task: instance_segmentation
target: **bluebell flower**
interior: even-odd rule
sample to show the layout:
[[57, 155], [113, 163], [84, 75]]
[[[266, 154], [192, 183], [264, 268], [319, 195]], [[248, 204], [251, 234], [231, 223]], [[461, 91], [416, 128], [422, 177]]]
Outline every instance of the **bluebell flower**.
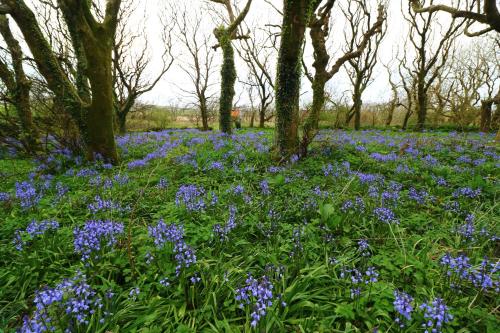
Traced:
[[444, 325], [449, 322], [453, 319], [453, 315], [449, 311], [449, 309], [441, 298], [436, 298], [429, 303], [425, 303], [420, 306], [420, 309], [424, 310], [424, 319], [427, 321], [421, 325], [425, 328], [425, 333], [440, 333]]
[[173, 251], [175, 259], [177, 263], [176, 270], [176, 276], [180, 275], [182, 269], [187, 268], [196, 263], [197, 258], [193, 249], [184, 242], [184, 230], [182, 226], [173, 224], [168, 225], [161, 219], [156, 226], [149, 226], [148, 229], [150, 237], [152, 237], [157, 248], [161, 250], [168, 243], [173, 244]]
[[373, 214], [378, 221], [389, 224], [399, 224], [399, 222], [394, 213], [391, 209], [384, 207], [379, 207], [374, 209]]
[[206, 206], [204, 199], [205, 191], [203, 188], [195, 185], [182, 185], [179, 189], [176, 194], [175, 202], [177, 206], [183, 205], [187, 211], [194, 212], [198, 212], [204, 210]]
[[[59, 228], [59, 223], [55, 221], [43, 220], [45, 221], [38, 222], [33, 219], [24, 231], [20, 230], [16, 230], [14, 237], [13, 243], [17, 250], [22, 251], [24, 247], [27, 243], [27, 240], [32, 240], [36, 238], [45, 234], [46, 232], [55, 230]], [[23, 239], [23, 235], [25, 235], [25, 239]]]
[[140, 291], [139, 287], [135, 287], [131, 289], [129, 293], [129, 299], [134, 300], [136, 300], [139, 295], [140, 295]]
[[32, 182], [24, 181], [20, 183], [18, 182], [15, 183], [15, 194], [16, 198], [20, 201], [21, 208], [26, 210], [37, 206], [41, 198], [41, 194], [37, 190], [35, 186]]
[[261, 181], [259, 185], [260, 185], [260, 188], [263, 195], [270, 195], [271, 193], [269, 188], [269, 184], [268, 181], [264, 179], [264, 180]]
[[83, 262], [87, 262], [90, 260], [98, 259], [98, 253], [105, 247], [111, 248], [118, 241], [117, 237], [124, 233], [124, 224], [106, 220], [106, 221], [99, 220], [93, 221], [93, 220], [85, 223], [85, 224], [81, 229], [77, 227], [73, 230], [74, 237], [74, 244], [75, 252], [81, 254]]
[[2, 202], [6, 202], [10, 200], [10, 195], [6, 192], [0, 192], [0, 203]]
[[413, 298], [405, 292], [401, 292], [395, 289], [394, 293], [395, 301], [393, 302], [394, 308], [397, 312], [397, 316], [395, 319], [396, 324], [401, 328], [405, 327], [408, 322], [411, 321], [411, 315], [414, 309], [412, 304], [413, 302]]
[[[64, 280], [53, 288], [46, 288], [36, 292], [34, 300], [35, 310], [31, 317], [25, 317], [20, 332], [44, 332], [56, 330], [56, 324], [61, 321], [56, 320], [56, 316], [60, 317], [65, 316], [69, 319], [69, 324], [87, 326], [91, 317], [95, 312], [103, 307], [102, 300], [87, 282], [85, 275], [79, 272], [73, 278]], [[60, 330], [68, 327], [59, 327]]]
[[273, 285], [265, 275], [260, 280], [260, 281], [254, 278], [249, 274], [245, 282], [245, 286], [237, 289], [236, 292], [235, 298], [238, 303], [240, 308], [243, 309], [246, 305], [250, 305], [252, 310], [250, 315], [251, 319], [251, 326], [255, 328], [259, 322], [267, 313], [267, 309], [273, 305], [274, 298], [273, 295]]

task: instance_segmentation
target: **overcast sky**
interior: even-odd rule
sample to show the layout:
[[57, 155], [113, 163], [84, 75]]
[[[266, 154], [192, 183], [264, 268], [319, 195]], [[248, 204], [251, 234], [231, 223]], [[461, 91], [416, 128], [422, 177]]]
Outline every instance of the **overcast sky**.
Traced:
[[[146, 33], [140, 43], [147, 39], [150, 47], [149, 52], [151, 59], [148, 71], [152, 77], [161, 67], [160, 57], [162, 52], [162, 44], [160, 38], [162, 26], [158, 18], [159, 13], [166, 11], [169, 15], [168, 3], [173, 2], [179, 5], [185, 4], [190, 11], [198, 10], [203, 14], [204, 20], [200, 33], [204, 33], [209, 35], [215, 45], [215, 39], [212, 32], [219, 19], [207, 9], [208, 0], [128, 0], [136, 2], [138, 7], [129, 24], [130, 30], [140, 30], [145, 27]], [[388, 14], [387, 32], [378, 53], [380, 60], [374, 72], [372, 84], [368, 87], [363, 96], [365, 102], [380, 102], [389, 99], [390, 95], [386, 71], [382, 63], [389, 64], [395, 53], [403, 47], [403, 41], [408, 31], [407, 24], [402, 17], [401, 10], [402, 3], [405, 7], [408, 0], [387, 0]], [[190, 83], [187, 75], [179, 68], [188, 58], [180, 43], [174, 39], [173, 52], [175, 56], [174, 64], [169, 71], [152, 91], [144, 95], [141, 99], [145, 102], [164, 105], [175, 103], [185, 106], [189, 101], [182, 89], [190, 89]], [[267, 24], [277, 24], [281, 23], [280, 15], [268, 4], [263, 0], [254, 0], [249, 13], [245, 21], [250, 26], [257, 26], [261, 27]], [[338, 0], [332, 17], [333, 25], [329, 41], [330, 53], [333, 60], [341, 55], [344, 43], [345, 20], [339, 11], [338, 6], [344, 4], [350, 0]], [[350, 90], [350, 83], [343, 69], [328, 84], [328, 90], [338, 95]], [[303, 83], [303, 93], [301, 103], [307, 103], [311, 99], [309, 82], [304, 78]], [[217, 92], [219, 79], [218, 67], [222, 56], [219, 48], [215, 56], [216, 70], [213, 79]], [[237, 72], [240, 79], [244, 80], [248, 74], [246, 66], [241, 60], [237, 59]], [[237, 97], [241, 96], [240, 104], [248, 104], [248, 98], [241, 83], [237, 83]], [[450, 19], [448, 14], [438, 14], [437, 19], [440, 24], [446, 25]], [[376, 17], [376, 8], [379, 0], [367, 0], [373, 16]], [[307, 64], [312, 65], [310, 45], [305, 50]], [[471, 39], [466, 37], [460, 37], [459, 43], [463, 45], [471, 43]], [[270, 0], [276, 7], [281, 8], [283, 0]], [[225, 14], [223, 6], [214, 4], [213, 8], [217, 9], [221, 14]], [[451, 1], [442, 0], [441, 3], [451, 4]], [[244, 4], [244, 0], [240, 0], [240, 9]], [[134, 46], [139, 49], [141, 45]]]

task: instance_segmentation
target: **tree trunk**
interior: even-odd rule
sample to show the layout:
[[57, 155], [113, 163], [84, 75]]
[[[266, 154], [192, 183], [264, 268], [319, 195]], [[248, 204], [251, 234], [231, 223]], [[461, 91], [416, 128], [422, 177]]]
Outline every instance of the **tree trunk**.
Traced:
[[90, 83], [92, 98], [90, 105], [85, 107], [85, 116], [84, 120], [85, 126], [83, 136], [86, 144], [87, 152], [87, 158], [93, 160], [98, 154], [106, 160], [115, 163], [119, 160], [114, 138], [113, 121], [114, 106], [113, 101], [112, 62], [111, 54], [112, 50], [109, 40], [111, 38], [104, 33], [95, 38], [94, 45], [89, 45], [89, 40], [86, 41], [86, 54], [89, 66], [87, 75]]
[[121, 135], [124, 135], [127, 131], [126, 116], [122, 113], [118, 113], [117, 116], [118, 133]]
[[259, 112], [259, 128], [264, 128], [265, 126], [265, 122], [266, 120], [265, 115], [266, 109], [262, 106], [261, 105]]
[[299, 122], [299, 100], [301, 76], [302, 45], [304, 41], [306, 26], [309, 20], [311, 13], [311, 8], [313, 1], [303, 0], [285, 0], [284, 5], [281, 38], [278, 57], [276, 85], [276, 113], [275, 142], [278, 154], [282, 157], [289, 157], [297, 152], [299, 144], [298, 130]]
[[412, 113], [410, 109], [409, 108], [405, 114], [403, 121], [402, 128], [404, 130], [406, 130], [408, 125], [408, 122]]
[[393, 116], [395, 109], [394, 105], [391, 104], [390, 107], [389, 111], [388, 109], [388, 114], [386, 119], [385, 126], [390, 126], [392, 122], [393, 118]]
[[427, 98], [425, 90], [423, 86], [424, 85], [419, 84], [417, 90], [417, 121], [416, 128], [414, 128], [418, 131], [422, 131], [424, 129], [425, 125], [427, 110]]
[[231, 134], [232, 130], [231, 117], [231, 111], [233, 107], [233, 100], [235, 93], [234, 87], [236, 80], [236, 70], [234, 60], [234, 50], [231, 42], [231, 38], [225, 30], [222, 27], [219, 31], [219, 35], [218, 40], [223, 53], [223, 61], [221, 71], [221, 88], [219, 118], [220, 130], [225, 133]]
[[361, 87], [362, 82], [363, 78], [359, 73], [356, 77], [356, 79], [353, 91], [353, 104], [354, 122], [354, 126], [355, 130], [360, 130], [361, 110], [362, 103], [361, 94], [362, 94]]
[[39, 134], [32, 118], [30, 98], [31, 82], [26, 76], [23, 66], [23, 54], [19, 43], [13, 34], [10, 28], [9, 22], [5, 15], [0, 15], [0, 33], [4, 39], [11, 56], [13, 72], [12, 74], [7, 65], [2, 62], [0, 70], [0, 76], [9, 93], [12, 97], [21, 126], [21, 132], [20, 140], [28, 153], [35, 153], [39, 148]]
[[481, 111], [480, 130], [483, 132], [489, 132], [491, 128], [491, 116], [493, 100], [488, 100], [486, 101], [481, 101]]
[[354, 104], [354, 126], [355, 130], [359, 130], [360, 129], [361, 111], [361, 107], [362, 103], [361, 99], [358, 99]]
[[307, 150], [309, 145], [315, 137], [317, 130], [319, 126], [319, 117], [325, 103], [325, 94], [324, 89], [326, 84], [326, 80], [317, 76], [314, 78], [312, 86], [313, 90], [313, 102], [311, 108], [310, 113], [305, 122], [303, 128], [303, 135], [301, 143], [301, 149], [300, 153], [303, 157], [307, 156]]
[[202, 123], [202, 127], [203, 131], [208, 131], [209, 128], [208, 123], [208, 111], [206, 103], [206, 101], [202, 99], [200, 103], [200, 108]]

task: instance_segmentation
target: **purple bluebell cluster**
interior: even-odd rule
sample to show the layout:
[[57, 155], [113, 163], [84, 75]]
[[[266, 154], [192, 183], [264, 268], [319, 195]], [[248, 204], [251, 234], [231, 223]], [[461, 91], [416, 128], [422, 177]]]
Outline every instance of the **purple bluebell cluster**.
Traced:
[[463, 187], [455, 190], [452, 194], [453, 197], [456, 198], [468, 198], [473, 199], [478, 197], [481, 193], [482, 192], [480, 188], [476, 189], [475, 190], [469, 187]]
[[140, 294], [140, 289], [139, 287], [135, 287], [131, 289], [129, 293], [129, 299], [133, 300], [135, 301]]
[[303, 228], [301, 227], [297, 227], [293, 229], [292, 236], [293, 244], [293, 248], [290, 254], [289, 255], [290, 257], [299, 256], [303, 251], [303, 247], [302, 240], [304, 232]]
[[450, 312], [448, 307], [441, 298], [434, 298], [431, 302], [420, 305], [420, 309], [424, 310], [424, 318], [425, 322], [421, 325], [425, 328], [425, 333], [439, 333], [443, 328], [444, 324], [448, 323], [453, 320], [453, 316]]
[[121, 205], [111, 200], [105, 199], [103, 199], [100, 195], [96, 195], [93, 202], [88, 205], [88, 209], [94, 214], [96, 214], [100, 212], [113, 211], [120, 212], [126, 210], [120, 206]]
[[[478, 268], [474, 268], [470, 262], [470, 258], [469, 258], [463, 254], [453, 257], [448, 253], [440, 260], [440, 264], [446, 268], [446, 273], [452, 281], [464, 282], [468, 282], [478, 289], [485, 291], [493, 291], [497, 293], [500, 291], [500, 276], [499, 272], [500, 266], [499, 262], [492, 263], [487, 260], [487, 258], [484, 258]], [[455, 282], [451, 287], [458, 287]]]
[[348, 200], [344, 201], [341, 207], [341, 211], [344, 213], [350, 212], [350, 211], [358, 213], [363, 213], [365, 210], [365, 204], [363, 198], [359, 197], [356, 197], [354, 201], [352, 200]]
[[259, 280], [255, 279], [250, 274], [245, 281], [245, 286], [237, 289], [236, 292], [235, 298], [238, 303], [240, 308], [242, 309], [250, 304], [252, 311], [250, 315], [251, 319], [251, 326], [255, 328], [263, 317], [266, 316], [268, 310], [273, 304], [274, 299], [273, 294], [273, 290], [274, 286], [266, 276], [264, 276]]
[[370, 158], [371, 158], [376, 161], [386, 163], [384, 162], [389, 162], [394, 161], [398, 159], [398, 155], [394, 154], [396, 153], [383, 154], [376, 152], [369, 154]]
[[388, 224], [399, 224], [399, 220], [397, 219], [395, 214], [390, 208], [384, 207], [378, 207], [373, 210], [373, 214], [376, 219], [380, 222], [382, 222]]
[[264, 179], [259, 184], [261, 192], [263, 195], [267, 195], [266, 196], [271, 194], [269, 187], [269, 185], [268, 181]]
[[[47, 288], [37, 291], [34, 298], [35, 310], [31, 317], [25, 317], [20, 332], [47, 332], [56, 331], [56, 325], [61, 322], [61, 317], [68, 318], [70, 327], [80, 327], [89, 325], [91, 316], [97, 311], [103, 307], [102, 300], [87, 282], [86, 276], [79, 272], [73, 278], [64, 280], [53, 288]], [[58, 327], [60, 329], [66, 329], [69, 327]]]
[[424, 205], [426, 201], [429, 197], [429, 193], [425, 190], [424, 189], [418, 190], [411, 186], [408, 192], [408, 197], [412, 200], [421, 205]]
[[393, 303], [394, 308], [397, 313], [395, 320], [395, 322], [400, 328], [404, 328], [407, 324], [407, 323], [411, 321], [411, 315], [414, 309], [412, 303], [413, 303], [413, 299], [409, 294], [395, 290], [394, 293], [395, 300]]
[[155, 186], [159, 189], [166, 189], [168, 186], [168, 180], [166, 178], [162, 177], [161, 177], [157, 185]]
[[468, 214], [465, 219], [465, 223], [461, 225], [457, 228], [457, 233], [463, 237], [465, 241], [470, 241], [474, 240], [475, 227], [474, 224], [475, 217], [474, 214]]
[[378, 281], [379, 274], [374, 267], [368, 267], [364, 274], [360, 269], [354, 268], [342, 267], [340, 274], [340, 278], [348, 280], [351, 286], [350, 293], [352, 299], [356, 299], [360, 296], [364, 286], [369, 285]]
[[25, 181], [21, 182], [15, 182], [15, 193], [16, 199], [18, 199], [20, 203], [21, 208], [25, 210], [36, 207], [41, 199], [41, 194], [32, 182]]
[[75, 228], [73, 232], [74, 238], [74, 246], [75, 252], [81, 254], [83, 262], [87, 263], [91, 260], [95, 260], [99, 258], [98, 252], [99, 252], [105, 248], [110, 248], [114, 246], [118, 240], [118, 237], [124, 233], [124, 224], [107, 220], [104, 221], [100, 220], [92, 220], [86, 222], [82, 228]]
[[182, 185], [179, 189], [176, 194], [175, 202], [177, 206], [184, 206], [188, 212], [199, 212], [205, 209], [206, 205], [204, 200], [205, 190], [200, 186], [191, 184], [189, 185]]
[[223, 171], [225, 168], [223, 163], [219, 161], [213, 161], [208, 167], [207, 169], [210, 170], [216, 170]]
[[9, 193], [5, 192], [0, 192], [0, 203], [2, 202], [6, 202], [10, 200], [10, 196]]
[[228, 234], [237, 226], [236, 219], [237, 208], [234, 206], [230, 206], [229, 209], [229, 217], [226, 223], [222, 226], [219, 224], [214, 225], [213, 230], [215, 238], [219, 240], [220, 242], [224, 242], [228, 238]]
[[[46, 220], [39, 222], [33, 219], [24, 231], [16, 230], [14, 237], [13, 244], [17, 250], [22, 251], [25, 246], [27, 242], [26, 238], [32, 240], [37, 237], [45, 234], [46, 232], [56, 230], [59, 228], [59, 223], [56, 221], [50, 221]], [[23, 235], [25, 236], [23, 240]]]
[[168, 225], [161, 219], [156, 226], [149, 226], [148, 228], [149, 236], [154, 239], [155, 246], [160, 250], [168, 243], [172, 243], [174, 256], [177, 263], [176, 270], [176, 276], [180, 275], [182, 269], [187, 268], [196, 263], [196, 256], [194, 250], [190, 246], [185, 243], [184, 236], [184, 228], [180, 225], [172, 224]]
[[370, 256], [369, 245], [368, 241], [366, 239], [362, 239], [357, 242], [358, 247], [357, 251], [364, 257]]
[[60, 182], [57, 182], [55, 186], [56, 192], [56, 198], [57, 200], [61, 200], [69, 191], [69, 187], [68, 187], [64, 185]]

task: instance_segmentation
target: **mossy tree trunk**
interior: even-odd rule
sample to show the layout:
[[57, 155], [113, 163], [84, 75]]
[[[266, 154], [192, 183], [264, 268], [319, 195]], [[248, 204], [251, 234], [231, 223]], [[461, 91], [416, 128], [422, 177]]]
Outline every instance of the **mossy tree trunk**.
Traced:
[[235, 93], [236, 71], [234, 60], [234, 51], [231, 40], [248, 38], [248, 36], [238, 35], [238, 28], [245, 18], [249, 11], [252, 0], [248, 0], [245, 6], [239, 15], [235, 16], [230, 0], [212, 0], [210, 1], [224, 5], [228, 13], [230, 25], [226, 26], [220, 26], [213, 31], [218, 43], [214, 48], [222, 48], [223, 60], [221, 70], [221, 93], [219, 103], [219, 125], [222, 132], [230, 134], [232, 130], [231, 115], [231, 111], [233, 107], [233, 101]]
[[32, 117], [30, 96], [31, 82], [26, 75], [23, 66], [23, 54], [19, 43], [11, 31], [8, 19], [5, 15], [0, 15], [0, 32], [6, 44], [11, 57], [12, 65], [12, 71], [7, 64], [0, 60], [0, 78], [7, 89], [8, 93], [11, 97], [14, 106], [21, 126], [21, 131], [20, 140], [27, 152], [31, 154], [35, 153], [41, 148], [39, 142], [39, 133], [33, 121]]
[[318, 2], [313, 0], [285, 0], [284, 3], [281, 39], [278, 56], [277, 75], [275, 89], [276, 89], [275, 96], [276, 111], [275, 140], [277, 151], [281, 158], [287, 158], [298, 152], [299, 144], [299, 99], [301, 79], [302, 57], [302, 46], [304, 42], [306, 27], [313, 12]]
[[111, 53], [121, 0], [107, 0], [104, 18], [101, 23], [95, 19], [91, 10], [91, 1], [62, 0], [58, 1], [59, 8], [67, 25], [77, 60], [76, 84], [69, 78], [45, 37], [32, 11], [23, 0], [4, 0], [1, 11], [12, 16], [19, 27], [41, 73], [47, 81], [49, 87], [64, 108], [73, 118], [79, 127], [85, 146], [87, 158], [92, 159], [98, 154], [108, 161], [116, 163], [118, 159], [113, 130], [113, 99]]
[[234, 51], [230, 37], [224, 28], [220, 28], [216, 33], [223, 55], [223, 61], [221, 71], [221, 89], [219, 105], [219, 122], [220, 130], [225, 133], [231, 134], [232, 130], [231, 117], [231, 111], [233, 107], [233, 101], [235, 93], [234, 87], [236, 80], [236, 71], [234, 59]]

